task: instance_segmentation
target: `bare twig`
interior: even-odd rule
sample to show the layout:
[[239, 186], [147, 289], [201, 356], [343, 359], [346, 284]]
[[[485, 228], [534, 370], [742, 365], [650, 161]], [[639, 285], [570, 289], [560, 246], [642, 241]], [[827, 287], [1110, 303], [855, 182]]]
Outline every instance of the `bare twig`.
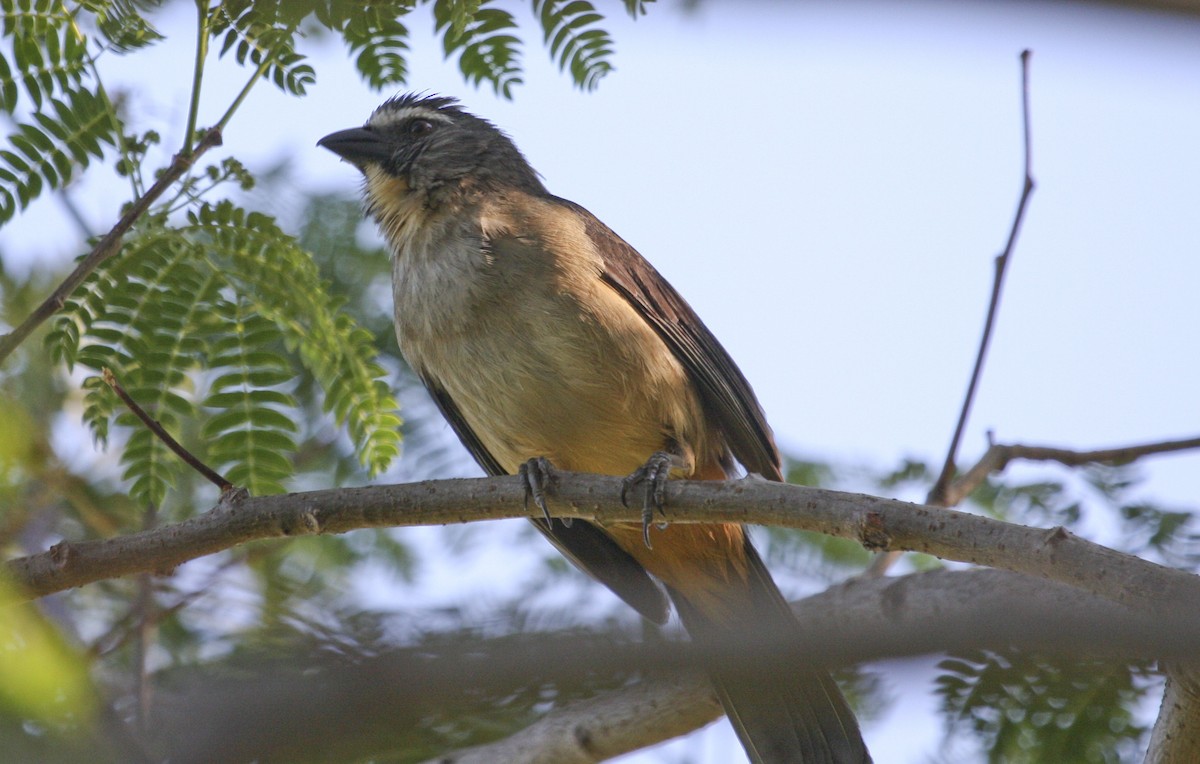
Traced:
[[1145, 456], [1175, 452], [1200, 448], [1200, 437], [1168, 441], [1163, 441], [1111, 448], [1083, 451], [1044, 446], [992, 444], [981, 459], [972, 467], [957, 478], [945, 491], [947, 505], [954, 507], [984, 481], [989, 474], [1001, 472], [1014, 460], [1051, 461], [1071, 467], [1093, 464], [1127, 464]]
[[[670, 522], [736, 522], [795, 528], [854, 539], [871, 549], [918, 551], [940, 557], [1015, 571], [1062, 582], [1130, 606], [1156, 611], [1200, 612], [1200, 578], [1089, 542], [1062, 528], [1048, 530], [1019, 525], [958, 511], [857, 494], [756, 480], [670, 481], [663, 520]], [[256, 539], [343, 532], [358, 528], [427, 525], [532, 516], [524, 506], [524, 490], [520, 477], [428, 481], [409, 484], [337, 489], [252, 498], [228, 493], [214, 510], [186, 521], [114, 539], [58, 543], [48, 551], [8, 562], [8, 574], [33, 597], [108, 578], [147, 571], [157, 572]], [[621, 478], [556, 471], [556, 481], [548, 492], [553, 515], [609, 522], [640, 522], [640, 508], [625, 508], [620, 501]]]
[[224, 493], [232, 490], [236, 487], [228, 480], [205, 464], [185, 448], [164, 429], [160, 423], [149, 415], [123, 388], [109, 368], [103, 368], [103, 380], [110, 386], [126, 406], [146, 425], [148, 429], [189, 466], [215, 485]]
[[[134, 639], [137, 634], [137, 625], [141, 612], [136, 603], [123, 617], [111, 624], [104, 634], [92, 640], [86, 651], [86, 655], [91, 659], [106, 656], [120, 649]], [[190, 591], [180, 594], [172, 604], [156, 607], [154, 612], [155, 622], [160, 623], [191, 605], [198, 599], [211, 593], [215, 582], [231, 568], [245, 561], [241, 556], [231, 556], [207, 573], [203, 582]]]
[[955, 473], [958, 450], [981, 375], [999, 307], [1004, 279], [1022, 225], [1029, 199], [1035, 187], [1032, 170], [1029, 104], [1029, 64], [1031, 52], [1026, 50], [1021, 53], [1023, 134], [1024, 144], [1024, 176], [1022, 190], [1004, 250], [995, 260], [995, 265], [992, 292], [975, 362], [956, 426], [949, 446], [942, 470], [927, 498], [927, 504], [946, 506], [944, 493]]
[[[1024, 153], [1022, 190], [1004, 250], [995, 258], [992, 290], [984, 325], [972, 372], [942, 468], [926, 499], [926, 505], [952, 507], [958, 502], [948, 500], [947, 490], [956, 472], [957, 454], [981, 376], [997, 315], [1005, 276], [1035, 183], [1032, 173], [1029, 91], [1029, 65], [1031, 51], [1027, 49], [1021, 52], [1023, 145]], [[883, 575], [899, 555], [898, 551], [877, 555], [864, 575], [871, 577]]]
[[199, 157], [222, 142], [221, 131], [217, 128], [209, 129], [190, 154], [177, 154], [169, 165], [150, 189], [131, 204], [121, 218], [48, 298], [11, 332], [0, 337], [0, 363], [5, 360], [34, 330], [61, 309], [67, 299], [98, 266], [119, 252], [123, 237], [161, 195], [191, 168]]

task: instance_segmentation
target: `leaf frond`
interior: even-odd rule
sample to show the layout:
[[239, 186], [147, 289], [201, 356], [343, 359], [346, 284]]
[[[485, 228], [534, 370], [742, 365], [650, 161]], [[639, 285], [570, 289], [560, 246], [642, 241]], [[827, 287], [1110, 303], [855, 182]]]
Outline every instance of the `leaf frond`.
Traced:
[[434, 11], [437, 31], [442, 34], [444, 53], [447, 58], [457, 52], [460, 71], [467, 83], [477, 86], [486, 80], [497, 94], [511, 99], [513, 88], [521, 83], [520, 72], [520, 39], [511, 33], [518, 27], [512, 14], [492, 3], [475, 0], [434, 0]]
[[84, 43], [71, 27], [67, 14], [49, 11], [41, 14], [22, 13], [20, 9], [6, 9], [3, 40], [12, 51], [0, 47], [0, 111], [12, 114], [21, 102], [21, 90], [28, 97], [34, 109], [40, 109], [52, 98], [80, 89], [88, 71], [89, 57]]
[[94, 16], [98, 30], [107, 42], [107, 49], [123, 54], [146, 47], [165, 39], [141, 12], [134, 0], [83, 0], [80, 5]]
[[85, 382], [84, 419], [98, 440], [105, 441], [111, 424], [133, 427], [133, 433], [121, 456], [125, 478], [132, 481], [131, 497], [158, 506], [176, 483], [182, 466], [176, 456], [125, 409], [100, 375], [109, 368], [132, 398], [170, 432], [177, 432], [183, 423], [196, 417], [189, 373], [198, 368], [206, 350], [203, 330], [210, 322], [209, 306], [221, 284], [214, 275], [196, 267], [197, 255], [193, 244], [169, 228], [151, 224], [138, 230], [129, 240], [124, 253], [92, 276], [79, 295], [63, 308], [48, 339], [53, 354], [97, 372]]
[[556, 61], [561, 71], [569, 71], [575, 85], [585, 91], [594, 90], [602, 78], [613, 70], [610, 61], [613, 51], [613, 42], [610, 34], [597, 26], [604, 18], [590, 1], [582, 0], [534, 0], [534, 11], [543, 29], [544, 41], [548, 47], [552, 60]]
[[227, 200], [214, 205], [204, 205], [189, 216], [194, 233], [207, 239], [205, 251], [214, 268], [225, 273], [235, 291], [251, 300], [255, 310], [280, 328], [283, 340], [314, 376], [325, 393], [324, 408], [348, 429], [362, 463], [376, 473], [384, 469], [399, 452], [399, 420], [396, 403], [384, 379], [384, 371], [376, 362], [372, 336], [346, 315], [328, 295], [311, 256], [283, 233], [269, 216], [240, 209]]
[[218, 300], [216, 307], [222, 320], [223, 332], [209, 350], [208, 364], [216, 377], [202, 406], [214, 413], [206, 419], [201, 433], [213, 466], [228, 467], [225, 478], [257, 495], [284, 492], [283, 482], [294, 473], [292, 455], [297, 451], [295, 418], [297, 402], [285, 389], [294, 376], [290, 363], [274, 348], [282, 346], [280, 329], [254, 311], [247, 299]]
[[20, 210], [25, 208], [44, 191], [63, 187], [94, 158], [101, 158], [105, 152], [102, 144], [116, 145], [116, 123], [103, 97], [87, 90], [77, 90], [67, 94], [66, 100], [52, 99], [49, 103], [51, 114], [44, 109], [34, 113], [32, 123], [18, 124], [16, 132], [9, 135], [6, 149], [0, 149], [0, 224], [7, 222]]
[[941, 697], [944, 710], [954, 716], [956, 726], [966, 727], [984, 740], [990, 762], [1075, 761], [1084, 762], [1118, 762], [1138, 750], [1146, 729], [1137, 723], [1132, 711], [1146, 691], [1148, 667], [1093, 660], [1050, 660], [1016, 650], [1003, 651], [979, 650], [953, 656], [941, 662], [936, 693]]
[[365, 82], [375, 90], [405, 83], [408, 73], [405, 57], [409, 48], [407, 40], [409, 34], [407, 28], [399, 19], [408, 12], [410, 6], [406, 3], [384, 3], [355, 4], [354, 12], [341, 19], [336, 19], [334, 28], [339, 30], [351, 53], [355, 55], [355, 65]]
[[298, 23], [306, 13], [297, 15], [294, 6], [289, 13], [288, 3], [275, 5], [247, 0], [226, 0], [214, 7], [210, 13], [210, 32], [214, 40], [220, 39], [220, 55], [224, 56], [232, 50], [236, 61], [244, 67], [248, 62], [256, 67], [267, 64], [262, 77], [272, 82], [281, 90], [292, 95], [305, 95], [307, 87], [315, 82], [315, 70], [305, 62], [306, 57], [296, 51], [295, 44]]

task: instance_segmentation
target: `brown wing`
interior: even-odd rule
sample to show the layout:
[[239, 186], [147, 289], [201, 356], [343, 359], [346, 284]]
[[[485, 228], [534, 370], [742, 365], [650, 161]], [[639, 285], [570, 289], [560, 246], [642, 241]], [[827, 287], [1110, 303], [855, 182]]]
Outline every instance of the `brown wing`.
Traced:
[[605, 268], [602, 278], [623, 296], [652, 326], [683, 364], [700, 393], [707, 411], [714, 417], [734, 456], [747, 470], [772, 480], [782, 481], [779, 455], [761, 407], [749, 384], [729, 355], [692, 309], [665, 279], [631, 246], [584, 208], [566, 200], [555, 199], [584, 218], [587, 232], [603, 259]]
[[[584, 521], [575, 521], [569, 525], [558, 519], [547, 520], [539, 518], [530, 520], [565, 557], [609, 588], [647, 619], [659, 624], [665, 623], [668, 616], [668, 604], [665, 593], [650, 577], [643, 567], [596, 526]], [[484, 471], [493, 477], [508, 474], [481, 442], [446, 391], [432, 379], [422, 376], [422, 380], [437, 406], [456, 434]]]

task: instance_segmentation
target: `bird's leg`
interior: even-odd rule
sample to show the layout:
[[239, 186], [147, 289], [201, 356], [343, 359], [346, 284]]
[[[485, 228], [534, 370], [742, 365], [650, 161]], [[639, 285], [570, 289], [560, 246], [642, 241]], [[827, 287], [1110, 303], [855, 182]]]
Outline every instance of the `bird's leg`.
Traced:
[[[548, 523], [552, 522], [546, 499], [545, 491], [554, 479], [553, 468], [548, 459], [544, 457], [535, 457], [521, 464], [518, 473], [522, 480], [525, 491], [524, 502], [524, 507], [527, 511], [530, 497], [536, 506], [541, 509]], [[573, 518], [561, 518], [560, 522], [569, 527]]]
[[[621, 498], [623, 505], [628, 506], [627, 495], [631, 488], [641, 482], [647, 483], [642, 511], [643, 539], [647, 548], [652, 549], [650, 538], [650, 529], [656, 508], [662, 514], [666, 496], [666, 485], [672, 469], [687, 469], [687, 460], [680, 456], [663, 451], [657, 451], [652, 454], [646, 463], [623, 480]], [[667, 527], [664, 522], [659, 529]]]

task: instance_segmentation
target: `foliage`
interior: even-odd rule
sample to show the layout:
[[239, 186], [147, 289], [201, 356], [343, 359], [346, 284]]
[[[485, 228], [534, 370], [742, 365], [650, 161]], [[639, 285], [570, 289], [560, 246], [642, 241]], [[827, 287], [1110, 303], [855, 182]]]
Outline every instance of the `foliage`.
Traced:
[[117, 117], [101, 92], [82, 87], [89, 62], [85, 42], [59, 6], [49, 0], [39, 2], [5, 10], [3, 18], [3, 32], [12, 49], [12, 63], [0, 53], [0, 110], [12, 115], [22, 102], [22, 89], [35, 110], [29, 120], [17, 122], [17, 129], [7, 137], [8, 149], [0, 149], [0, 225], [22, 210], [44, 191], [62, 188], [93, 160], [104, 157], [103, 144], [116, 145], [119, 128]]
[[[84, 382], [89, 392], [84, 417], [100, 440], [107, 439], [110, 419], [135, 427], [122, 455], [133, 497], [155, 506], [162, 503], [182, 467], [160, 441], [122, 408], [98, 373], [109, 368], [136, 401], [171, 432], [206, 413], [200, 439], [214, 465], [229, 465], [228, 479], [257, 493], [280, 492], [292, 469], [297, 401], [289, 389], [297, 362], [305, 366], [325, 391], [326, 409], [347, 426], [362, 461], [378, 472], [395, 456], [398, 443], [396, 405], [374, 359], [371, 337], [337, 309], [308, 254], [263, 214], [244, 211], [227, 200], [214, 205], [202, 202], [181, 225], [170, 227], [163, 217], [148, 218], [127, 240], [123, 255], [96, 271], [61, 313], [47, 341], [54, 356], [97, 372]], [[206, 386], [203, 398], [191, 393]]]
[[[1148, 730], [1133, 716], [1151, 684], [1149, 665], [1052, 659], [1012, 650], [953, 655], [940, 663], [937, 689], [952, 732], [969, 732], [993, 763], [1057, 761], [1116, 762], [1136, 759]], [[1190, 511], [1163, 507], [1139, 494], [1140, 480], [1135, 466], [1092, 465], [1083, 471], [1084, 480], [1066, 468], [1039, 470], [1032, 479], [1010, 476], [985, 482], [971, 494], [964, 509], [983, 512], [1007, 521], [1036, 525], [1059, 524], [1081, 533], [1097, 515], [1121, 524], [1123, 552], [1160, 555], [1172, 564], [1193, 567], [1200, 563]], [[796, 459], [787, 460], [788, 482], [920, 499], [936, 479], [936, 469], [919, 459], [907, 458], [890, 471]], [[863, 565], [861, 547], [822, 535], [772, 528], [768, 552], [779, 567], [812, 570], [816, 558], [843, 575]], [[941, 564], [935, 558], [909, 554], [909, 563], [918, 569]], [[868, 695], [868, 707], [879, 701]]]
[[44, 724], [51, 724], [74, 717], [87, 719], [95, 712], [95, 698], [82, 661], [63, 641], [60, 634], [28, 603], [18, 603], [7, 583], [0, 580], [0, 605], [6, 617], [0, 622], [0, 706], [28, 716]]
[[609, 34], [595, 25], [604, 19], [591, 3], [578, 0], [563, 3], [550, 0], [534, 0], [534, 11], [539, 16], [544, 32], [544, 42], [548, 45], [552, 59], [556, 60], [561, 70], [569, 68], [573, 79], [585, 89], [592, 90], [612, 68], [608, 60], [612, 54], [613, 44]]
[[1133, 757], [1146, 730], [1133, 719], [1132, 710], [1146, 691], [1148, 668], [1143, 665], [1124, 665], [1094, 661], [1053, 661], [1015, 651], [1004, 654], [992, 651], [980, 651], [943, 660], [938, 666], [945, 672], [938, 680], [938, 693], [955, 726], [966, 727], [982, 738], [990, 762], [1004, 763], [1059, 761], [1118, 763]]

